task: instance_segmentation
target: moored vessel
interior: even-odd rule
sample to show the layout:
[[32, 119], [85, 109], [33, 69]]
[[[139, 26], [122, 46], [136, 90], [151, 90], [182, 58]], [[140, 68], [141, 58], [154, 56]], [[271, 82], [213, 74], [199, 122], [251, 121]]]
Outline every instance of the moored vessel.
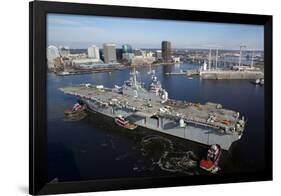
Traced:
[[64, 110], [64, 114], [67, 116], [71, 116], [76, 115], [82, 112], [86, 109], [86, 105], [78, 103], [76, 103], [72, 108], [68, 108]]
[[264, 85], [264, 79], [263, 78], [259, 78], [255, 80], [254, 84], [259, 85]]
[[107, 88], [102, 85], [84, 84], [77, 86], [66, 87], [61, 89], [64, 93], [78, 97], [80, 101], [87, 105], [88, 110], [114, 119], [119, 116], [121, 116], [137, 126], [146, 128], [166, 134], [182, 138], [206, 145], [218, 144], [223, 150], [229, 150], [232, 143], [240, 139], [243, 134], [246, 122], [244, 116], [240, 115], [240, 112], [224, 108], [221, 104], [209, 102], [203, 104], [173, 99], [169, 99], [168, 93], [157, 79], [155, 72], [151, 72], [151, 82], [148, 89], [145, 88], [143, 83], [138, 82], [137, 77], [137, 72], [133, 69], [130, 79], [125, 81], [123, 85], [117, 85], [113, 88]]

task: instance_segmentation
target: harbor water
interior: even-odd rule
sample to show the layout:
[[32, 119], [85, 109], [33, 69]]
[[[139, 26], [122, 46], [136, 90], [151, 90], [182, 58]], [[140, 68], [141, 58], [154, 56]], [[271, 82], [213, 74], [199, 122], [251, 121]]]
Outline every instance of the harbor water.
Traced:
[[[47, 103], [48, 161], [48, 180], [69, 181], [137, 177], [144, 177], [180, 175], [205, 175], [206, 173], [199, 168], [198, 163], [207, 150], [206, 146], [190, 141], [159, 133], [148, 129], [140, 128], [133, 130], [126, 130], [116, 126], [113, 119], [90, 113], [84, 119], [71, 120], [64, 117], [64, 109], [72, 107], [77, 102], [77, 98], [63, 93], [59, 88], [84, 83], [91, 83], [108, 87], [121, 86], [130, 76], [130, 68], [122, 70], [102, 73], [64, 76], [58, 76], [53, 73], [48, 73], [47, 82]], [[253, 84], [251, 80], [201, 80], [199, 76], [189, 77], [181, 75], [167, 75], [167, 73], [190, 69], [199, 68], [194, 64], [179, 64], [177, 65], [161, 65], [154, 67], [146, 67], [138, 68], [138, 80], [144, 83], [147, 88], [151, 77], [148, 73], [154, 70], [163, 87], [169, 94], [169, 98], [198, 103], [213, 102], [222, 104], [223, 107], [241, 112], [247, 121], [245, 132], [240, 140], [234, 143], [229, 152], [224, 152], [220, 161], [221, 173], [252, 172], [263, 170], [264, 164], [264, 88]]]

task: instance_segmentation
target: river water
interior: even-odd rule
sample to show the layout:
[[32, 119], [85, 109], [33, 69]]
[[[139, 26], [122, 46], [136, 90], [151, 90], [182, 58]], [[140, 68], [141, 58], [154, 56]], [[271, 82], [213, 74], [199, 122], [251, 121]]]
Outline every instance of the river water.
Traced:
[[[77, 102], [77, 98], [62, 93], [58, 88], [85, 83], [101, 84], [107, 87], [112, 87], [116, 84], [120, 86], [129, 78], [130, 69], [119, 71], [113, 71], [109, 73], [98, 73], [81, 75], [57, 76], [52, 73], [48, 73], [47, 82], [47, 100], [48, 160], [48, 180], [69, 181], [137, 177], [181, 175], [191, 175], [206, 174], [198, 166], [199, 159], [205, 155], [207, 147], [193, 142], [162, 134], [146, 129], [138, 128], [133, 131], [124, 130], [116, 126], [112, 120], [92, 114], [81, 120], [73, 121], [64, 118], [63, 109], [71, 107]], [[264, 88], [253, 84], [248, 80], [202, 80], [198, 77], [188, 78], [184, 76], [169, 76], [164, 73], [186, 69], [198, 68], [191, 64], [183, 64], [179, 65], [161, 65], [153, 68], [164, 89], [168, 90], [169, 98], [199, 103], [212, 102], [220, 103], [226, 108], [232, 109], [240, 112], [248, 120], [243, 138], [232, 145], [231, 153], [224, 152], [220, 162], [221, 173], [231, 173], [245, 171], [253, 172], [263, 170], [264, 162]], [[152, 68], [144, 67], [138, 69], [138, 79], [146, 84], [150, 79], [148, 73]]]

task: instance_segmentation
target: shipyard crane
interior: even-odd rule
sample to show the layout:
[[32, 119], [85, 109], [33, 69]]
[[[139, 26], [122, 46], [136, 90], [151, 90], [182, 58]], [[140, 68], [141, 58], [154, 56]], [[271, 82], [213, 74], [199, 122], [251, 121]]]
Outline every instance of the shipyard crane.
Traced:
[[254, 62], [254, 50], [252, 48], [252, 53], [251, 64], [251, 68], [253, 68]]
[[208, 64], [208, 69], [210, 72], [211, 66], [211, 57], [212, 59], [211, 55], [212, 49], [210, 47], [209, 51], [209, 55]]
[[240, 50], [239, 61], [238, 68], [240, 69], [241, 64], [242, 52], [243, 48], [247, 48], [246, 47], [245, 45], [240, 45]]
[[218, 57], [218, 48], [216, 48], [216, 56], [215, 69], [217, 69]]

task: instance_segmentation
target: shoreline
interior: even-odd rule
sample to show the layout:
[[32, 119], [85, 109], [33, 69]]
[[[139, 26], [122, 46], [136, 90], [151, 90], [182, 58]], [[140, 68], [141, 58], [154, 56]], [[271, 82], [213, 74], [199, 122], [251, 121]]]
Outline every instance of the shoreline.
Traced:
[[123, 65], [119, 67], [109, 67], [99, 68], [81, 69], [75, 69], [75, 68], [67, 70], [61, 71], [55, 71], [51, 69], [50, 68], [49, 72], [53, 73], [58, 76], [62, 76], [77, 75], [89, 74], [96, 73], [102, 73], [107, 72], [118, 71], [126, 69], [135, 68], [149, 67], [153, 67], [169, 65], [174, 65], [177, 63], [156, 63], [154, 64], [136, 65]]

